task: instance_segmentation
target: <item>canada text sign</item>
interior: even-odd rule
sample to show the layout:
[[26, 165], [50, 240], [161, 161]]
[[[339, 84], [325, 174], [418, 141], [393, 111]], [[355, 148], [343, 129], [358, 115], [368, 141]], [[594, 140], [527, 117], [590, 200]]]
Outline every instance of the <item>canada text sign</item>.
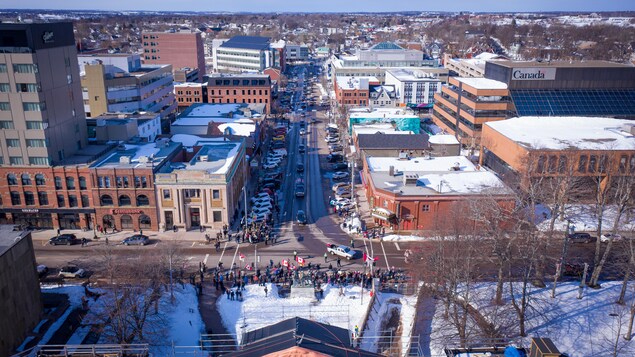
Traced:
[[555, 80], [556, 72], [556, 68], [514, 68], [512, 71], [512, 80]]

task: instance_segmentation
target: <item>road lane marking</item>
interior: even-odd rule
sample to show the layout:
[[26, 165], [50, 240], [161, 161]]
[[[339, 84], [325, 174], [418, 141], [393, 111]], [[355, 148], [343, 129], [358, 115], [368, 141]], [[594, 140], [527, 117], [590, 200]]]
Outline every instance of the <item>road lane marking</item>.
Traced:
[[194, 246], [196, 243], [197, 242], [193, 242], [191, 246], [191, 247], [195, 247]]
[[209, 254], [206, 254], [204, 260], [203, 259], [203, 264], [207, 265], [205, 264], [207, 264], [208, 257], [209, 259]]
[[390, 264], [389, 266], [388, 259], [386, 253], [386, 252], [383, 245], [383, 241], [380, 241], [380, 245], [381, 245], [384, 256], [386, 263], [388, 271], [390, 268]]
[[400, 251], [401, 251], [400, 247], [397, 242], [394, 242], [394, 244], [397, 250]]
[[[233, 258], [232, 257], [232, 262], [230, 267], [226, 269], [231, 269], [233, 267], [235, 260], [237, 254], [240, 246], [240, 244], [239, 242], [236, 246], [236, 247]], [[222, 260], [222, 256], [221, 254], [221, 258]], [[220, 262], [221, 262], [220, 258], [219, 261]], [[227, 243], [226, 244], [227, 246]]]

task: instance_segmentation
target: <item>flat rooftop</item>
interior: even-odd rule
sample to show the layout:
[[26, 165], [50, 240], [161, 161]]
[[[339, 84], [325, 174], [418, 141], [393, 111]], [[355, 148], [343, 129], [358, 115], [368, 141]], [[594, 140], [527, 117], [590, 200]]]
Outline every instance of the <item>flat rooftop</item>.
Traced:
[[[462, 156], [454, 156], [450, 157], [417, 157], [405, 160], [393, 157], [368, 157], [367, 161], [373, 183], [376, 188], [404, 195], [415, 196], [458, 195], [481, 195], [485, 194], [504, 195], [513, 192], [494, 173], [482, 167], [478, 167], [466, 158]], [[390, 175], [389, 170], [390, 166], [394, 167], [396, 175]], [[405, 183], [406, 176], [417, 183]]]
[[112, 120], [118, 119], [123, 120], [131, 119], [132, 120], [151, 120], [155, 119], [161, 115], [157, 113], [142, 112], [137, 114], [129, 113], [106, 113], [90, 118], [95, 120], [99, 119]]
[[635, 150], [635, 136], [623, 130], [625, 124], [635, 124], [633, 120], [585, 117], [518, 117], [500, 121], [490, 122], [483, 124], [522, 146], [529, 149], [564, 150], [570, 149], [577, 150]]
[[439, 81], [438, 77], [439, 71], [428, 71], [421, 69], [410, 69], [400, 68], [398, 69], [390, 69], [386, 71], [388, 72], [396, 78], [401, 81]]
[[14, 227], [17, 225], [7, 225], [0, 225], [0, 257], [11, 248], [15, 244], [22, 240], [25, 237], [31, 233], [28, 231], [14, 231]]
[[593, 68], [616, 67], [633, 67], [633, 65], [618, 63], [614, 62], [594, 60], [590, 61], [549, 61], [551, 62], [544, 61], [540, 62], [536, 61], [520, 61], [500, 60], [492, 62], [498, 65], [509, 68], [517, 68], [538, 67], [545, 68], [543, 67], [566, 68]]
[[[181, 144], [170, 141], [157, 141], [156, 143], [138, 144], [123, 144], [108, 154], [96, 161], [90, 166], [93, 168], [149, 168], [153, 169], [159, 166], [176, 151], [181, 148]], [[165, 146], [161, 143], [165, 142]], [[126, 157], [129, 159], [121, 159]]]
[[171, 126], [184, 125], [207, 125], [210, 121], [224, 123], [233, 122], [239, 119], [245, 118], [240, 109], [249, 107], [246, 104], [201, 104], [195, 104], [191, 106], [178, 116], [177, 120]]
[[458, 81], [464, 84], [476, 89], [489, 90], [494, 90], [507, 89], [508, 87], [506, 83], [486, 78], [480, 78], [458, 77], [453, 77]]
[[352, 89], [364, 90], [368, 89], [368, 85], [372, 82], [379, 83], [379, 81], [376, 77], [372, 76], [358, 77], [345, 77], [337, 76], [336, 79], [338, 87], [341, 89], [354, 90]]
[[254, 36], [235, 36], [227, 41], [220, 45], [221, 48], [236, 48], [254, 50], [263, 50], [269, 48], [270, 38], [266, 37]]
[[[241, 142], [221, 141], [216, 142], [207, 142], [202, 144], [201, 148], [185, 168], [187, 170], [203, 170], [210, 174], [226, 174], [236, 158], [239, 152], [241, 146]], [[205, 159], [200, 159], [205, 156]]]

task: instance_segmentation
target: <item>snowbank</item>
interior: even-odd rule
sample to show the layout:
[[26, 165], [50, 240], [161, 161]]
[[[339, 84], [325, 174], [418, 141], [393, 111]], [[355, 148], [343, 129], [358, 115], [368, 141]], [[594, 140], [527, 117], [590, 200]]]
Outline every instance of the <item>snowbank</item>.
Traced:
[[[563, 232], [567, 230], [567, 220], [570, 220], [575, 231], [579, 232], [596, 230], [598, 221], [594, 205], [566, 205], [564, 209], [564, 214], [556, 219], [554, 230]], [[549, 208], [542, 205], [537, 205], [535, 215], [537, 228], [541, 231], [547, 231], [549, 228], [549, 222], [552, 214]], [[611, 229], [616, 217], [617, 211], [615, 206], [607, 205], [603, 215], [602, 226], [607, 231]], [[635, 212], [627, 212], [622, 215], [620, 222], [621, 230], [627, 231], [631, 231], [635, 230]]]

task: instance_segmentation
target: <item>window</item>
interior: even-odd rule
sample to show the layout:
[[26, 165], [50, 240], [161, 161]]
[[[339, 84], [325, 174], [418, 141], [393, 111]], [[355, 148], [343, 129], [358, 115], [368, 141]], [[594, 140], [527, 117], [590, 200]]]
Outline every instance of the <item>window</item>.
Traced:
[[556, 155], [550, 155], [548, 159], [548, 169], [549, 173], [555, 173], [557, 168], [557, 163], [558, 159]]
[[17, 83], [16, 86], [16, 91], [20, 93], [21, 92], [39, 92], [40, 88], [38, 84], [28, 83]]
[[116, 187], [118, 188], [122, 188], [123, 186], [123, 182], [122, 177], [118, 176], [115, 177], [116, 181]]
[[32, 183], [31, 179], [29, 175], [30, 174], [25, 173], [21, 175], [21, 179], [22, 185], [31, 185]]
[[213, 222], [222, 222], [222, 211], [213, 211]]
[[200, 197], [200, 190], [198, 189], [186, 189], [182, 191], [185, 198], [196, 198]]
[[65, 201], [64, 196], [65, 195], [59, 194], [57, 196], [58, 207], [65, 207]]
[[120, 195], [118, 199], [118, 202], [119, 206], [129, 206], [131, 205], [131, 201], [129, 196], [125, 195]]
[[46, 147], [46, 141], [43, 139], [26, 139], [26, 143], [27, 147]]
[[40, 186], [45, 184], [45, 178], [43, 174], [36, 174], [35, 177], [35, 181], [37, 186]]
[[388, 202], [389, 201], [385, 200], [383, 202], [383, 207], [386, 208], [388, 207]]
[[122, 215], [120, 219], [121, 221], [121, 228], [124, 229], [134, 229], [132, 217], [129, 215]]
[[170, 200], [171, 198], [171, 191], [168, 189], [163, 189], [162, 192], [164, 201], [165, 200]]
[[20, 140], [18, 139], [6, 139], [7, 145], [9, 147], [20, 147]]
[[26, 111], [36, 111], [38, 112], [46, 110], [46, 106], [44, 102], [37, 103], [35, 102], [23, 102], [23, 110]]
[[217, 200], [220, 199], [220, 190], [214, 190], [212, 191], [213, 195], [213, 199]]
[[137, 198], [137, 206], [149, 206], [149, 198], [145, 195], [138, 195]]
[[105, 206], [112, 206], [113, 204], [113, 200], [111, 196], [106, 194], [105, 194], [100, 197], [100, 205]]
[[0, 73], [7, 73], [7, 65], [3, 63], [1, 64], [0, 65]]
[[22, 165], [23, 163], [23, 158], [21, 157], [10, 157], [9, 159], [9, 163], [13, 165]]
[[581, 173], [585, 173], [586, 171], [586, 170], [588, 159], [589, 158], [585, 155], [581, 155], [578, 162], [578, 172]]
[[562, 174], [568, 171], [568, 160], [567, 156], [561, 155], [559, 156], [558, 171], [558, 172]]
[[11, 92], [10, 91], [10, 84], [8, 83], [0, 83], [0, 92], [5, 93]]
[[540, 173], [544, 173], [545, 171], [545, 164], [547, 160], [547, 157], [544, 155], [540, 155], [538, 159], [537, 166], [537, 172]]
[[0, 121], [0, 129], [14, 129], [14, 125], [12, 121], [8, 121], [4, 120], [5, 121]]
[[80, 190], [85, 190], [87, 189], [86, 178], [82, 176], [80, 176], [79, 179], [79, 186]]
[[46, 192], [38, 192], [38, 200], [40, 205], [49, 205], [48, 196]]
[[66, 177], [66, 183], [67, 189], [75, 189], [75, 185], [74, 178], [72, 177]]
[[623, 155], [620, 157], [619, 164], [619, 173], [625, 173], [628, 159], [628, 157], [627, 155]]
[[27, 130], [33, 130], [44, 129], [44, 125], [43, 122], [37, 121], [26, 121], [26, 126]]
[[90, 206], [89, 197], [86, 195], [81, 195], [81, 203], [82, 207], [88, 207]]
[[140, 188], [141, 186], [141, 178], [138, 176], [134, 176], [134, 180], [135, 188]]
[[139, 228], [142, 229], [150, 229], [151, 227], [151, 218], [146, 215], [141, 215], [139, 218]]
[[29, 205], [30, 206], [35, 205], [35, 200], [34, 195], [33, 193], [29, 191], [25, 191], [24, 193], [25, 201], [25, 205]]
[[13, 64], [13, 71], [16, 73], [37, 73], [38, 71], [37, 65], [33, 64]]
[[124, 188], [128, 188], [129, 186], [129, 180], [127, 176], [124, 176], [123, 179], [123, 186]]
[[46, 157], [29, 157], [29, 164], [34, 165], [41, 165], [48, 166], [49, 164], [49, 159]]
[[599, 165], [599, 171], [602, 173], [606, 173], [608, 168], [608, 158], [606, 155], [602, 155], [600, 156]]
[[422, 211], [425, 212], [430, 212], [430, 205], [426, 204], [425, 204], [423, 205], [422, 206]]
[[8, 185], [17, 185], [17, 179], [15, 175], [16, 174], [9, 174], [8, 173], [7, 178]]
[[68, 198], [69, 203], [69, 207], [76, 207], [78, 206], [78, 202], [77, 197], [76, 195], [69, 195]]
[[111, 182], [110, 177], [106, 176], [105, 178], [104, 176], [104, 187], [109, 188], [111, 187]]
[[589, 158], [588, 172], [593, 173], [597, 171], [597, 156], [595, 155], [590, 155]]
[[62, 185], [62, 181], [61, 177], [57, 176], [56, 175], [54, 179], [55, 187], [56, 189], [61, 190], [63, 188]]
[[12, 205], [19, 205], [21, 204], [21, 200], [20, 193], [18, 192], [13, 191], [10, 193]]
[[142, 188], [146, 188], [147, 186], [147, 180], [145, 176], [142, 176], [141, 179], [141, 186]]

